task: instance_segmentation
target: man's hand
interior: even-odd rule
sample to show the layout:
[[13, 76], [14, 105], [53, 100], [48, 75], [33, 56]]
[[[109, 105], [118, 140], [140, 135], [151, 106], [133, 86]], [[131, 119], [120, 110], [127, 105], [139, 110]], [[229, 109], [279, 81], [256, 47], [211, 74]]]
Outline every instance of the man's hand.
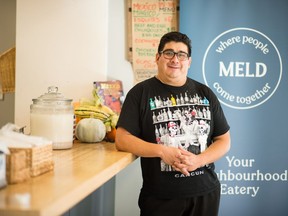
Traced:
[[181, 156], [181, 149], [178, 148], [165, 146], [163, 145], [161, 158], [166, 164], [171, 165], [173, 166], [175, 162], [180, 163], [180, 159], [179, 159]]
[[178, 171], [179, 171], [185, 175], [188, 176], [189, 174], [189, 172], [193, 171], [202, 166], [203, 166], [201, 157], [200, 155], [196, 155], [188, 151], [181, 149], [179, 149], [181, 154], [180, 156], [179, 154], [178, 160], [175, 160], [173, 164], [173, 168]]

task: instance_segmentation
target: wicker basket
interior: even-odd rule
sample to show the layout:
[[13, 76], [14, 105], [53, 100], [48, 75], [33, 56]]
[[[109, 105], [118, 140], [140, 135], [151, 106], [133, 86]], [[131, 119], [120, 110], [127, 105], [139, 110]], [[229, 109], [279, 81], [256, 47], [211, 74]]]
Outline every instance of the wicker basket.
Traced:
[[15, 57], [16, 49], [15, 47], [6, 51], [0, 55], [0, 84], [2, 84], [2, 92], [5, 93], [15, 92]]
[[53, 149], [52, 148], [52, 144], [42, 146], [30, 148], [9, 148], [10, 154], [6, 156], [6, 176], [8, 184], [12, 184], [22, 182], [29, 179], [29, 178], [37, 176], [54, 169], [54, 162], [52, 156]]

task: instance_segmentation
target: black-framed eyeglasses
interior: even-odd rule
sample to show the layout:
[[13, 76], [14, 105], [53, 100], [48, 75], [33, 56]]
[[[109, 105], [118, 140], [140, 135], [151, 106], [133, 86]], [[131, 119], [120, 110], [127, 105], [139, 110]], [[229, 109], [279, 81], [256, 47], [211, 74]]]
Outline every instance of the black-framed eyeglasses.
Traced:
[[190, 57], [188, 53], [181, 51], [177, 52], [173, 52], [175, 51], [168, 49], [170, 50], [166, 50], [159, 52], [159, 54], [163, 54], [163, 56], [165, 59], [169, 59], [169, 60], [173, 59], [175, 55], [176, 55], [179, 61], [184, 61], [188, 59]]

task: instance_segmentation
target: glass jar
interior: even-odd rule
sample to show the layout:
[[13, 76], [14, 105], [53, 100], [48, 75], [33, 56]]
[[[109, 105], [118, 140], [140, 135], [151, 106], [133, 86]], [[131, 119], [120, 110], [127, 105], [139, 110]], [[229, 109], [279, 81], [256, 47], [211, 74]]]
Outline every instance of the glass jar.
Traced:
[[72, 99], [65, 98], [62, 94], [58, 93], [58, 87], [52, 86], [48, 88], [48, 92], [41, 96], [36, 99], [32, 99], [33, 103], [30, 107], [30, 121], [31, 135], [44, 137], [48, 139], [53, 142], [53, 149], [68, 149], [72, 147], [73, 143], [74, 119], [74, 110], [72, 104]]

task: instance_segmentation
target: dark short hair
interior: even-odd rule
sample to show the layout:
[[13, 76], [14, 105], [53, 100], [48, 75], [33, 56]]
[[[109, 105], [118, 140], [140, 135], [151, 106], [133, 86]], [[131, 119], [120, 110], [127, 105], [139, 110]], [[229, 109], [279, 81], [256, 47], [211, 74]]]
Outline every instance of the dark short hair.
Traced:
[[160, 42], [158, 48], [158, 52], [159, 54], [162, 50], [163, 51], [165, 45], [170, 42], [172, 41], [175, 42], [180, 42], [184, 43], [187, 47], [188, 49], [188, 53], [190, 57], [191, 55], [192, 50], [191, 41], [187, 35], [180, 32], [174, 31], [173, 32], [169, 32], [165, 34], [161, 37]]

